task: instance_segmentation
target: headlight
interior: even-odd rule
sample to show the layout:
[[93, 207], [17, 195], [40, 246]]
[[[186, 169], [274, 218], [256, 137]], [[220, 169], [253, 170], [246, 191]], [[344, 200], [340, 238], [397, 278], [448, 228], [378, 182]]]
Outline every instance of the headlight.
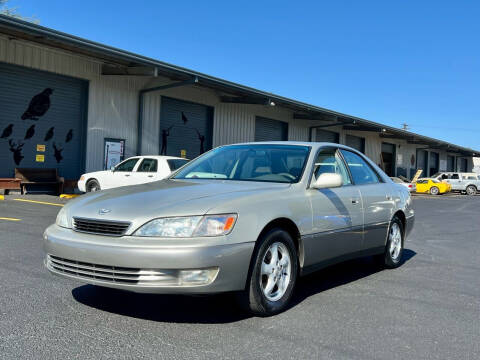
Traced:
[[85, 175], [81, 175], [80, 179], [78, 180], [82, 181], [85, 180]]
[[66, 228], [70, 228], [70, 222], [66, 212], [65, 208], [62, 208], [59, 212], [56, 219], [56, 225], [62, 227]]
[[137, 236], [166, 237], [185, 238], [196, 236], [217, 236], [229, 234], [233, 228], [237, 218], [237, 214], [223, 214], [219, 215], [194, 216], [182, 217], [175, 217], [154, 219], [140, 227], [133, 235]]

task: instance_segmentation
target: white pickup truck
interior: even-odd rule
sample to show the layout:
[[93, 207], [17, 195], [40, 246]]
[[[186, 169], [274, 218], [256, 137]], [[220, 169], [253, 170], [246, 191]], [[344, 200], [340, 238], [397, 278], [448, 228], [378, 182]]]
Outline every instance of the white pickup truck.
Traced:
[[450, 172], [440, 172], [432, 176], [432, 178], [449, 183], [452, 187], [452, 191], [460, 192], [465, 193], [469, 195], [475, 195], [480, 189], [480, 179], [478, 174], [474, 173]]

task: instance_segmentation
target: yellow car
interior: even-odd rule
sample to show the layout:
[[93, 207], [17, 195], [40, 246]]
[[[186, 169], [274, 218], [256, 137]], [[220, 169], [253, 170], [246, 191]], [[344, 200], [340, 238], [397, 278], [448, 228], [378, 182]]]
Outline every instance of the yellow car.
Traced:
[[436, 195], [446, 193], [451, 191], [451, 184], [444, 182], [440, 182], [439, 180], [427, 178], [417, 179], [416, 185], [416, 189], [417, 193], [429, 193], [432, 195]]

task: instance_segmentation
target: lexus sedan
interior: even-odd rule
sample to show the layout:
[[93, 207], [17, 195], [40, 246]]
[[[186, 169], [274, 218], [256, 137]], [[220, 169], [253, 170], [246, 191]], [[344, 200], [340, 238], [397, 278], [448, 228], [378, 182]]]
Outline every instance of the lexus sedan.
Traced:
[[235, 292], [239, 303], [251, 313], [262, 316], [278, 313], [287, 307], [298, 277], [332, 264], [361, 256], [372, 255], [388, 269], [401, 265], [404, 242], [414, 223], [414, 212], [408, 189], [397, 185], [370, 160], [358, 151], [339, 144], [299, 142], [264, 142], [231, 145], [215, 148], [184, 166], [162, 181], [89, 193], [70, 202], [59, 211], [56, 222], [44, 232], [45, 265], [51, 273], [93, 284], [136, 292], [197, 294]]

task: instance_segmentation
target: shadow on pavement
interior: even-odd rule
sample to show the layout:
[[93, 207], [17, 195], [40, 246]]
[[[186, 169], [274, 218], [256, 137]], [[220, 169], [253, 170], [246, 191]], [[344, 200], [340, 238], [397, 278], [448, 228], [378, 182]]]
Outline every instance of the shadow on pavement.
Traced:
[[[142, 294], [90, 285], [83, 285], [72, 290], [73, 297], [79, 302], [87, 306], [112, 313], [151, 321], [185, 323], [206, 323], [211, 324], [235, 322], [252, 317], [239, 309], [235, 302], [233, 294], [222, 294], [203, 296], [168, 295], [150, 294]], [[383, 270], [371, 257], [367, 257], [350, 261], [329, 267], [299, 279], [290, 307], [295, 307], [305, 299], [316, 294], [369, 276]], [[403, 261], [407, 262], [417, 254], [413, 250], [404, 249]]]

